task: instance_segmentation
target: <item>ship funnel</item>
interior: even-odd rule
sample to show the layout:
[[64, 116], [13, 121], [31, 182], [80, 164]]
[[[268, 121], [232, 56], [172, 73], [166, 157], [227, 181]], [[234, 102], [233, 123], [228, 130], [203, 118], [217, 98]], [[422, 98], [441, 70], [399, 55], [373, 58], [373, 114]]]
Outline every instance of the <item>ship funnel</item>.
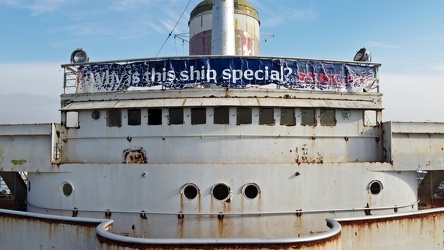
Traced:
[[235, 37], [234, 14], [234, 0], [214, 0], [213, 4], [212, 13], [212, 40], [211, 55], [236, 55], [235, 44]]
[[238, 55], [255, 56], [260, 54], [260, 23], [258, 13], [254, 7], [245, 0], [203, 0], [194, 8], [190, 15], [189, 26], [189, 33], [190, 37], [189, 46], [189, 55]]

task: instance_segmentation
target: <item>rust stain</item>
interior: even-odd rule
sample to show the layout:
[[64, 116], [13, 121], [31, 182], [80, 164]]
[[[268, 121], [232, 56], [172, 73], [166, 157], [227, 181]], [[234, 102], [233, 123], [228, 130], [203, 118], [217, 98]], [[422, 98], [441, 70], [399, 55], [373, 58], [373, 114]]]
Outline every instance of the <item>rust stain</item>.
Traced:
[[147, 218], [146, 211], [142, 210], [142, 212], [140, 214], [140, 218], [143, 220], [147, 220]]
[[[297, 154], [296, 157], [295, 161], [297, 164], [306, 163], [310, 163], [323, 164], [324, 161], [323, 152], [317, 152], [315, 157], [312, 156], [308, 147], [307, 148], [307, 144], [304, 144], [301, 149], [301, 154]], [[298, 148], [296, 148], [296, 152], [298, 152]]]
[[218, 220], [218, 236], [219, 238], [223, 238], [224, 236], [224, 215], [222, 213], [217, 216]]
[[105, 218], [107, 219], [111, 219], [111, 215], [112, 215], [111, 211], [107, 209], [107, 211], [105, 213]]
[[[371, 213], [371, 209], [365, 209], [364, 212], [366, 216], [373, 215]], [[366, 204], [365, 208], [370, 208], [368, 202], [367, 205]]]
[[127, 149], [123, 151], [123, 155], [124, 159], [123, 163], [128, 164], [146, 164], [147, 162], [147, 158], [145, 150], [142, 148], [139, 148], [135, 149]]
[[302, 215], [302, 209], [297, 209], [296, 211], [296, 215], [297, 217], [301, 217]]
[[397, 221], [401, 223], [408, 224], [412, 222], [417, 220], [422, 222], [427, 221], [431, 219], [434, 220], [438, 217], [444, 217], [444, 213], [440, 211], [436, 211], [438, 212], [432, 212], [425, 214], [417, 214], [402, 216], [391, 217], [379, 218], [371, 218], [359, 220], [344, 221], [340, 221], [341, 226], [350, 226], [356, 225], [360, 226], [364, 225], [369, 226], [376, 223], [377, 224], [391, 222], [395, 222]]
[[75, 207], [73, 211], [72, 212], [72, 217], [77, 217], [78, 215], [78, 211], [76, 207]]

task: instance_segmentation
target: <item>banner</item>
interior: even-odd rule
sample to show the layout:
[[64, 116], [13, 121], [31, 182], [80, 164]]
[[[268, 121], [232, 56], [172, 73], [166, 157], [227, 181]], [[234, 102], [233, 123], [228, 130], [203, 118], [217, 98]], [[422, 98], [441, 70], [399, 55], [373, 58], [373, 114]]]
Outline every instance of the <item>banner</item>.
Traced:
[[201, 87], [212, 85], [230, 88], [242, 88], [272, 84], [276, 84], [289, 89], [321, 91], [330, 91], [353, 92], [368, 91], [377, 85], [377, 66], [373, 65], [341, 62], [329, 62], [312, 60], [272, 58], [229, 57], [213, 58], [192, 58], [154, 59], [122, 63], [102, 63], [78, 66], [77, 75], [77, 92], [104, 92], [121, 91], [136, 87], [145, 87], [162, 86], [166, 88], [177, 89]]

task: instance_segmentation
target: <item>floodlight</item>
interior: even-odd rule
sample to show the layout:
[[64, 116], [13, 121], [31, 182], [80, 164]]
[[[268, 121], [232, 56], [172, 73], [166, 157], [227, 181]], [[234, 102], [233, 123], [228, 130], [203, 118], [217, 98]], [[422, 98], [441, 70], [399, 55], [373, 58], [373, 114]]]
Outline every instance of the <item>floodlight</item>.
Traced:
[[371, 61], [371, 53], [365, 48], [361, 48], [356, 54], [354, 57], [354, 61], [368, 62]]
[[80, 63], [89, 62], [89, 58], [87, 54], [84, 50], [77, 48], [79, 49], [74, 50], [71, 55], [71, 63]]

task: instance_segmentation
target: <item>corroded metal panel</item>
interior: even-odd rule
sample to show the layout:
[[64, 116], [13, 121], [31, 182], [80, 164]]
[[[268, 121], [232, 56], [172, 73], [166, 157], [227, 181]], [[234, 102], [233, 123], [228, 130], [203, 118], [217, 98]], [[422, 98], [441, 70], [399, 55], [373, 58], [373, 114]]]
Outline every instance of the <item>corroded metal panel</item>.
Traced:
[[[5, 249], [100, 249], [108, 250], [127, 249], [240, 249], [353, 249], [439, 249], [443, 247], [444, 237], [444, 209], [431, 209], [421, 211], [385, 216], [373, 216], [328, 220], [328, 225], [331, 229], [324, 232], [314, 232], [310, 235], [293, 238], [240, 238], [224, 239], [220, 238], [186, 239], [166, 239], [147, 237], [138, 238], [115, 234], [108, 231], [114, 226], [113, 221], [109, 220], [86, 219], [48, 215], [42, 215], [14, 211], [0, 210], [0, 235], [1, 247]], [[15, 233], [21, 231], [20, 235]]]
[[327, 219], [327, 225], [331, 229], [323, 232], [312, 232], [307, 236], [299, 236], [292, 238], [276, 238], [272, 237], [268, 238], [242, 238], [238, 237], [230, 238], [194, 238], [186, 239], [180, 238], [172, 239], [168, 238], [164, 239], [160, 238], [137, 238], [118, 235], [110, 233], [104, 228], [106, 224], [99, 225], [97, 230], [99, 241], [100, 239], [102, 249], [191, 249], [279, 249], [341, 249], [340, 234], [340, 224], [331, 219]]
[[30, 213], [5, 210], [0, 209], [0, 249], [83, 249], [87, 250], [96, 248], [98, 242], [95, 231], [97, 226], [105, 220], [74, 218]]
[[442, 249], [444, 246], [444, 209], [436, 209], [424, 210], [416, 212], [401, 214], [393, 216], [379, 216], [363, 218], [355, 218], [339, 219], [342, 229], [341, 233], [342, 245], [342, 249]]

